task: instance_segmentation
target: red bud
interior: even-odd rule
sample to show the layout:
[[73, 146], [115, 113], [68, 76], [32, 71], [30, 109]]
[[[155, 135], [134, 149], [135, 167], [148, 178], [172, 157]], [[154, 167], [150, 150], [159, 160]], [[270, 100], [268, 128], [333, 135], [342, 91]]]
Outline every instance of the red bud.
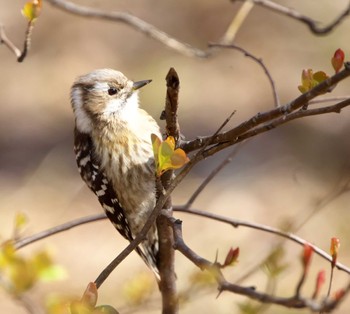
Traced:
[[316, 298], [318, 295], [321, 289], [321, 288], [325, 282], [326, 273], [325, 270], [320, 270], [322, 271], [319, 271], [318, 275], [317, 275], [315, 291], [314, 290], [313, 298]]
[[227, 266], [231, 265], [235, 262], [237, 261], [239, 254], [239, 247], [238, 247], [235, 249], [234, 249], [231, 247], [226, 257], [225, 261], [223, 265], [224, 267]]
[[305, 245], [304, 243], [304, 248], [302, 257], [302, 261], [304, 268], [305, 274], [310, 264], [311, 258], [313, 253], [313, 249], [311, 245], [306, 243]]
[[339, 71], [342, 67], [344, 62], [345, 56], [344, 52], [340, 48], [335, 51], [334, 55], [331, 60], [332, 65], [336, 73], [340, 72]]

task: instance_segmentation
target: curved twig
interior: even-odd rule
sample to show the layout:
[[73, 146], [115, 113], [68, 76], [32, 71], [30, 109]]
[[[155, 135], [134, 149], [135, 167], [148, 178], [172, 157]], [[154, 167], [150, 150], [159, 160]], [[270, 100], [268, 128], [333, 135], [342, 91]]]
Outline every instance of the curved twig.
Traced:
[[15, 242], [15, 248], [18, 249], [22, 248], [26, 246], [35, 242], [56, 234], [73, 228], [81, 225], [100, 220], [108, 219], [107, 218], [104, 213], [100, 213], [102, 214], [93, 215], [76, 219], [68, 222], [48, 229], [33, 235], [20, 239]]
[[[181, 212], [207, 218], [228, 224], [235, 228], [240, 227], [240, 226], [258, 230], [273, 234], [281, 237], [286, 238], [298, 244], [303, 246], [306, 244], [310, 245], [313, 248], [314, 252], [326, 260], [332, 263], [332, 257], [328, 254], [316, 246], [311, 244], [305, 240], [291, 233], [282, 231], [276, 228], [269, 226], [264, 225], [241, 220], [229, 218], [219, 215], [201, 210], [189, 209], [184, 208], [184, 206], [174, 206], [173, 210], [177, 212]], [[340, 263], [336, 264], [337, 269], [343, 271], [348, 274], [350, 274], [350, 268]]]
[[251, 136], [258, 134], [257, 127], [262, 126], [259, 133], [267, 131], [266, 126], [273, 127], [277, 125], [275, 122], [280, 117], [279, 124], [285, 123], [288, 119], [290, 120], [306, 116], [332, 112], [337, 112], [347, 105], [346, 100], [336, 105], [314, 109], [298, 111], [294, 116], [293, 112], [303, 107], [311, 100], [320, 95], [327, 93], [330, 87], [331, 87], [350, 76], [350, 63], [347, 62], [344, 69], [338, 73], [330, 77], [316, 86], [312, 89], [296, 98], [285, 105], [262, 113], [257, 114], [228, 131], [212, 136], [204, 137], [189, 141], [182, 141], [181, 148], [188, 152], [190, 152], [201, 148], [209, 139], [212, 144], [218, 144], [221, 149], [230, 146]]
[[[308, 26], [311, 32], [317, 35], [325, 35], [332, 31], [336, 27], [350, 14], [350, 1], [349, 3], [344, 11], [328, 25], [323, 27], [320, 27], [318, 22], [309, 17], [302, 14], [296, 10], [291, 8], [286, 7], [282, 5], [269, 0], [250, 0], [255, 4], [284, 15], [299, 21], [303, 23]], [[231, 0], [233, 2], [237, 0]], [[239, 0], [242, 1], [247, 1], [245, 0]]]
[[35, 19], [33, 20], [28, 22], [25, 34], [25, 37], [22, 51], [18, 48], [16, 46], [7, 36], [6, 34], [4, 25], [0, 23], [0, 44], [4, 44], [14, 53], [16, 57], [18, 62], [22, 62], [25, 58], [26, 57], [30, 47], [31, 39], [32, 32], [35, 24]]
[[168, 218], [169, 222], [173, 229], [175, 245], [175, 249], [179, 251], [198, 267], [202, 270], [206, 270], [210, 272], [217, 282], [219, 292], [228, 291], [245, 296], [263, 303], [268, 303], [281, 305], [293, 308], [307, 308], [319, 312], [332, 310], [338, 306], [340, 302], [350, 292], [350, 283], [346, 285], [345, 289], [343, 289], [344, 293], [340, 298], [331, 299], [327, 299], [317, 302], [316, 300], [303, 298], [299, 296], [288, 297], [280, 297], [260, 292], [253, 287], [245, 287], [228, 282], [225, 278], [217, 262], [213, 263], [200, 256], [189, 247], [188, 247], [183, 239], [182, 230], [182, 222], [179, 220], [167, 215], [166, 211], [161, 213]]
[[270, 73], [268, 69], [262, 60], [262, 59], [255, 56], [243, 48], [232, 44], [231, 44], [210, 43], [209, 42], [209, 47], [217, 47], [222, 48], [233, 49], [237, 50], [241, 52], [247, 57], [251, 58], [252, 59], [258, 64], [262, 67], [270, 83], [273, 95], [274, 103], [276, 108], [280, 107], [280, 103], [275, 84], [271, 74]]
[[47, 2], [56, 7], [69, 13], [80, 16], [125, 23], [126, 24], [148, 36], [160, 42], [166, 46], [190, 57], [194, 57], [207, 58], [209, 53], [182, 42], [167, 34], [154, 26], [135, 16], [126, 12], [106, 11], [81, 5], [76, 4], [72, 2], [64, 0], [46, 0]]

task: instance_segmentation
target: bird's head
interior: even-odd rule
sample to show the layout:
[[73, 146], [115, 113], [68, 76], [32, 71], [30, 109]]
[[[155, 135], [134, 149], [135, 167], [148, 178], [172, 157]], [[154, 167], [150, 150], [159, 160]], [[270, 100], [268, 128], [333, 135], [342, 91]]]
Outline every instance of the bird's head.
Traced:
[[137, 90], [152, 81], [148, 80], [134, 82], [125, 77], [123, 73], [110, 69], [99, 69], [77, 78], [72, 87], [71, 94], [71, 101], [76, 121], [76, 126], [79, 131], [83, 133], [91, 133], [95, 123], [103, 121], [109, 121], [112, 116], [116, 119], [122, 122], [126, 122], [133, 117], [138, 108], [138, 99]]

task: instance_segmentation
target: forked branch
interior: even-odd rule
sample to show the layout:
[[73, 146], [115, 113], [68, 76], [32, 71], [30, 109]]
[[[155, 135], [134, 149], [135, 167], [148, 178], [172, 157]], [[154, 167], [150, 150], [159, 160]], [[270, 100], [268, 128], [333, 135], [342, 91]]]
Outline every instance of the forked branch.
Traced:
[[343, 290], [343, 294], [338, 298], [329, 298], [319, 301], [312, 299], [303, 298], [296, 295], [288, 298], [284, 297], [280, 297], [257, 291], [254, 287], [245, 287], [228, 282], [225, 278], [218, 263], [216, 262], [211, 262], [200, 256], [189, 247], [188, 247], [183, 238], [182, 231], [182, 222], [179, 220], [167, 215], [164, 211], [160, 213], [166, 216], [173, 229], [174, 235], [174, 248], [180, 252], [198, 267], [202, 270], [210, 272], [217, 282], [219, 292], [228, 291], [237, 294], [243, 295], [263, 303], [282, 305], [286, 307], [299, 309], [303, 308], [307, 308], [315, 312], [327, 312], [335, 309], [340, 302], [347, 296], [350, 290], [350, 282]]

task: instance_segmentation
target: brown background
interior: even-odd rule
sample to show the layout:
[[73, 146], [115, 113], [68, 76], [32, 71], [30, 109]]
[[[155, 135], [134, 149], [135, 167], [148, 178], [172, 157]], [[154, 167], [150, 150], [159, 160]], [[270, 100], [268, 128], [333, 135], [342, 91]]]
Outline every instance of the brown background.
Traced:
[[[192, 59], [169, 49], [122, 24], [81, 18], [59, 11], [44, 1], [44, 8], [33, 34], [31, 51], [23, 64], [18, 64], [7, 48], [0, 45], [0, 235], [3, 240], [11, 235], [14, 213], [24, 211], [31, 220], [24, 234], [28, 235], [75, 218], [100, 212], [100, 206], [79, 178], [72, 150], [72, 136], [73, 120], [69, 101], [69, 88], [76, 76], [97, 68], [108, 67], [120, 70], [134, 80], [153, 78], [153, 82], [141, 92], [142, 106], [155, 117], [159, 117], [165, 98], [165, 75], [170, 67], [175, 67], [181, 79], [180, 109], [179, 116], [183, 133], [188, 138], [213, 133], [233, 109], [238, 111], [229, 124], [234, 126], [257, 112], [270, 109], [273, 105], [272, 93], [266, 77], [258, 65], [235, 51], [221, 51], [209, 59]], [[349, 176], [349, 110], [345, 109], [341, 115], [334, 114], [297, 121], [262, 135], [247, 144], [235, 159], [209, 186], [196, 202], [195, 207], [231, 217], [279, 227], [286, 222], [299, 222], [343, 179]], [[349, 55], [350, 51], [349, 35], [350, 21], [346, 20], [328, 36], [315, 37], [300, 23], [256, 6], [237, 35], [236, 43], [264, 60], [274, 78], [282, 104], [298, 96], [301, 69], [311, 68], [332, 73], [330, 58], [339, 46]], [[45, 246], [52, 251], [56, 261], [67, 269], [69, 277], [61, 282], [38, 285], [29, 296], [41, 304], [48, 293], [80, 296], [86, 286], [126, 244], [106, 220], [71, 230], [23, 249], [24, 255]], [[207, 43], [219, 40], [241, 4], [222, 0], [164, 1], [154, 0], [134, 1], [90, 1], [75, 2], [110, 10], [124, 10], [132, 13], [179, 39], [205, 50]], [[260, 261], [278, 241], [277, 237], [243, 228], [234, 229], [200, 218], [176, 214], [184, 223], [185, 238], [194, 250], [213, 261], [217, 250], [221, 261], [231, 246], [240, 246], [241, 252], [239, 264], [228, 270], [227, 275], [233, 281]], [[330, 237], [337, 236], [341, 239], [340, 260], [350, 266], [349, 195], [345, 194], [330, 203], [298, 232], [300, 236], [328, 251]], [[117, 269], [100, 290], [99, 304], [109, 303], [120, 309], [129, 309], [122, 291], [125, 283], [137, 273], [146, 270], [141, 260], [134, 253]], [[237, 304], [247, 299], [225, 293], [217, 299], [214, 287], [198, 294], [188, 295], [189, 301], [182, 305], [181, 313], [238, 313]], [[5, 24], [8, 36], [21, 47], [26, 22], [19, 12], [25, 1], [0, 0], [0, 21]], [[320, 1], [279, 1], [325, 23], [332, 21], [348, 1]], [[201, 163], [174, 193], [174, 203], [183, 204], [214, 166], [219, 163], [228, 151]], [[301, 269], [299, 263], [300, 247], [289, 243], [284, 261], [290, 265], [278, 280], [278, 294], [291, 296]], [[184, 292], [196, 267], [177, 254], [177, 269], [179, 290]], [[305, 295], [312, 294], [315, 275], [319, 269], [325, 268], [329, 277], [329, 265], [315, 256]], [[0, 312], [5, 313], [26, 313], [0, 290]], [[266, 276], [261, 271], [243, 283], [265, 290]], [[350, 91], [349, 80], [339, 85], [332, 95], [347, 95]], [[334, 287], [341, 288], [349, 280], [343, 273], [336, 273]], [[272, 306], [267, 313], [295, 313], [295, 311]], [[159, 313], [156, 300], [150, 308], [142, 309], [139, 313]], [[348, 299], [337, 313], [349, 313], [350, 303]]]

